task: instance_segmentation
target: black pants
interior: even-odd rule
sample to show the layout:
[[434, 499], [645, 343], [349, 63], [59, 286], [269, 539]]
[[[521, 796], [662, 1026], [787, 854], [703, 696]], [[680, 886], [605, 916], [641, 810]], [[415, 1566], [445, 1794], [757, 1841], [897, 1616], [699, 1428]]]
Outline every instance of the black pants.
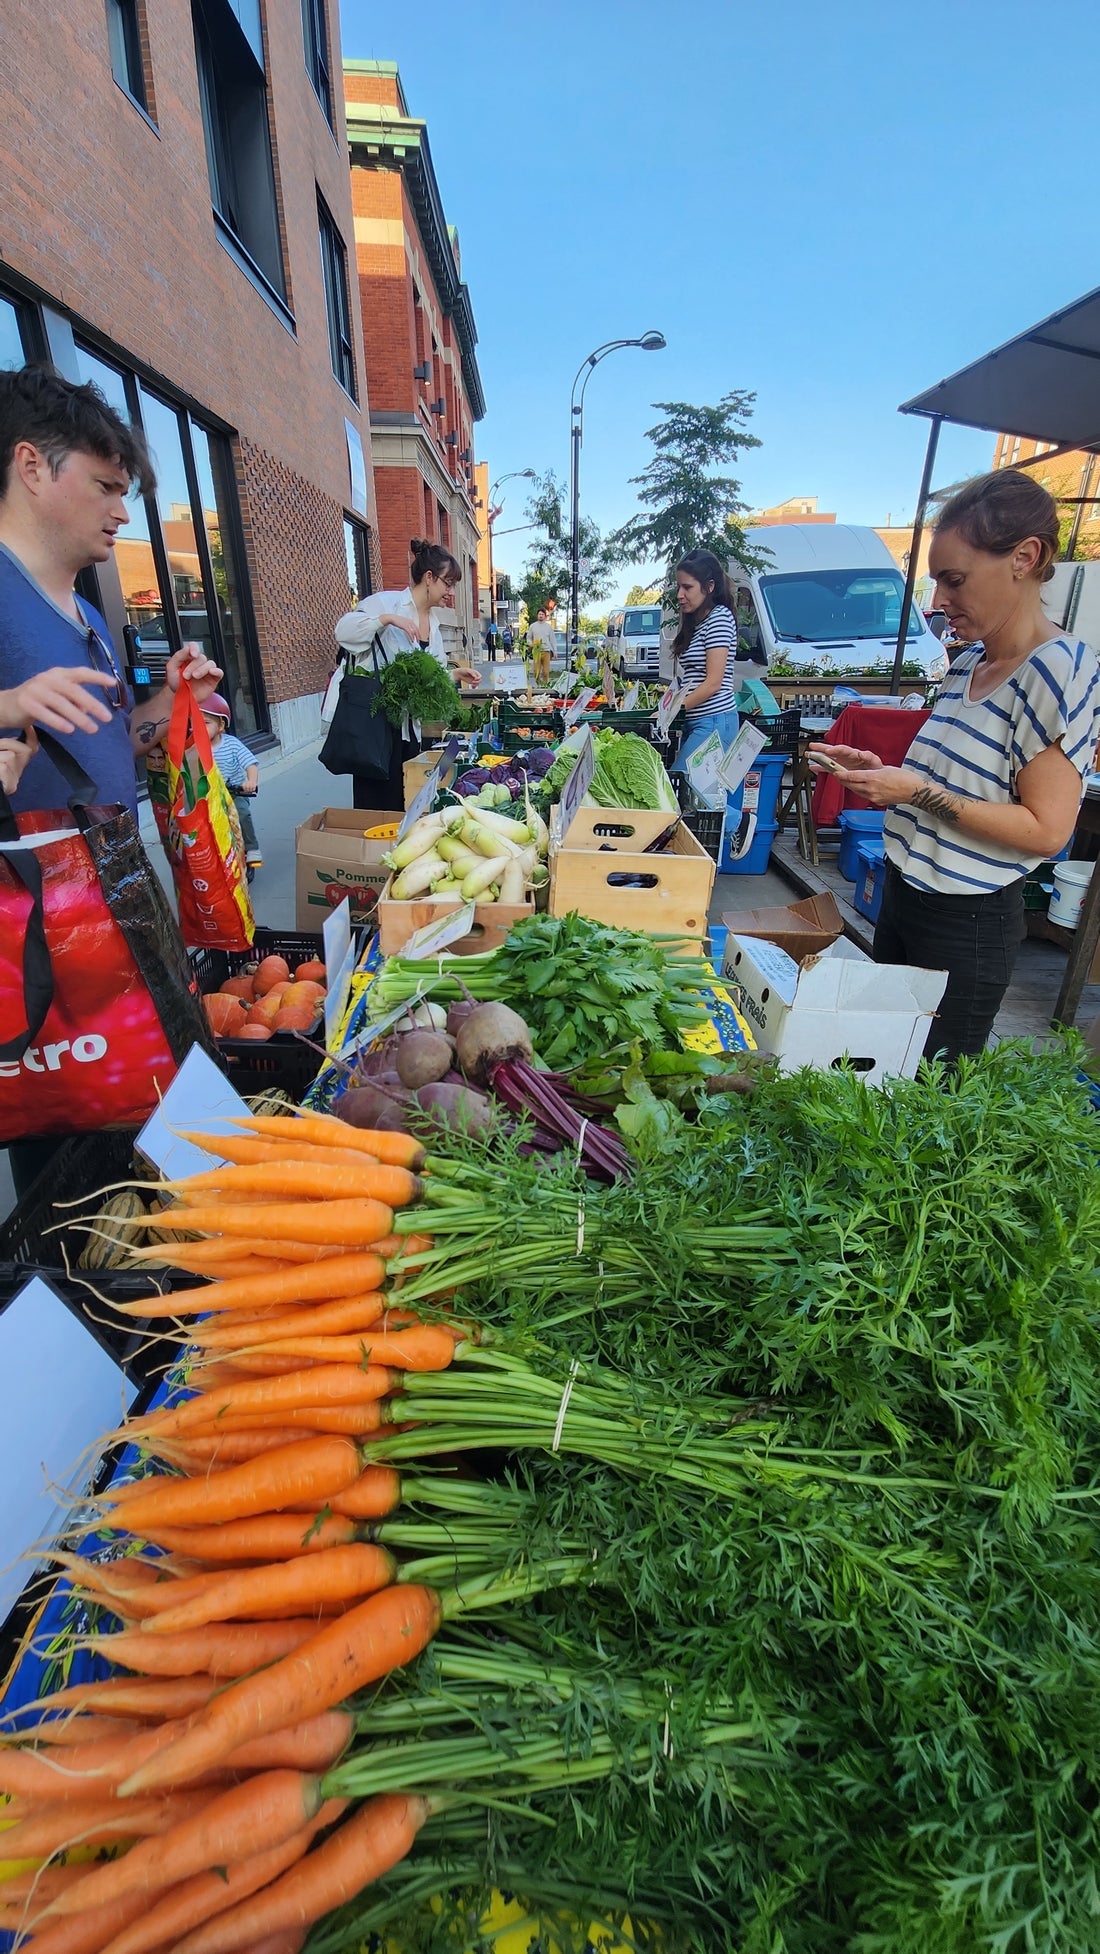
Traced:
[[983, 1050], [1009, 983], [1025, 931], [1022, 878], [995, 892], [975, 895], [945, 895], [921, 891], [905, 880], [894, 864], [887, 862], [883, 901], [874, 936], [873, 951], [875, 962], [948, 970], [948, 983], [923, 1051], [926, 1058], [941, 1054], [950, 1064], [961, 1055], [975, 1055]]
[[397, 737], [393, 743], [388, 780], [353, 774], [353, 807], [358, 808], [379, 808], [389, 811], [404, 811], [403, 767], [406, 760], [416, 757], [422, 749], [418, 740], [405, 741]]

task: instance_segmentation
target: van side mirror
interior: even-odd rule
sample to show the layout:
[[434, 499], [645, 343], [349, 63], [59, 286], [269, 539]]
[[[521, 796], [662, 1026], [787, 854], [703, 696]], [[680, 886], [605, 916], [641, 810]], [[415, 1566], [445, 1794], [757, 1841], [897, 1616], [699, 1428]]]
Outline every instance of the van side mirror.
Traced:
[[934, 610], [926, 614], [926, 621], [931, 632], [938, 640], [942, 640], [945, 634], [947, 622], [945, 611], [939, 610]]

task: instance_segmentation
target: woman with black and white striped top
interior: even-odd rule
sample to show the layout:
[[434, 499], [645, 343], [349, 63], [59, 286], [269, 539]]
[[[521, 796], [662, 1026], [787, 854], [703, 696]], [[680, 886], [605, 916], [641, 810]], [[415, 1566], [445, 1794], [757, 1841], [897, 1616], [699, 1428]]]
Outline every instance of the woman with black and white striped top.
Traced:
[[682, 772], [692, 753], [716, 730], [727, 748], [739, 729], [736, 701], [739, 686], [733, 669], [737, 661], [737, 625], [726, 571], [716, 555], [702, 549], [686, 555], [676, 567], [676, 586], [682, 621], [673, 645], [677, 681], [690, 687], [683, 704], [688, 724], [674, 766]]

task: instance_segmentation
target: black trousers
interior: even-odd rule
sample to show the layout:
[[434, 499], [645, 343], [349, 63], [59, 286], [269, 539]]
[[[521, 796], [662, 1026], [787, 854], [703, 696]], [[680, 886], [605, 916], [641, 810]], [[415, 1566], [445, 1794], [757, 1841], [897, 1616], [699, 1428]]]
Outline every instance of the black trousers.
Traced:
[[404, 811], [403, 767], [406, 760], [413, 758], [422, 750], [418, 740], [405, 741], [395, 737], [393, 744], [388, 780], [353, 774], [353, 807], [358, 808], [380, 808], [390, 811]]
[[987, 894], [946, 895], [918, 890], [888, 860], [882, 905], [873, 941], [874, 961], [948, 970], [948, 983], [924, 1047], [925, 1057], [942, 1056], [950, 1064], [963, 1055], [975, 1055], [983, 1050], [1009, 983], [1025, 929], [1022, 879]]

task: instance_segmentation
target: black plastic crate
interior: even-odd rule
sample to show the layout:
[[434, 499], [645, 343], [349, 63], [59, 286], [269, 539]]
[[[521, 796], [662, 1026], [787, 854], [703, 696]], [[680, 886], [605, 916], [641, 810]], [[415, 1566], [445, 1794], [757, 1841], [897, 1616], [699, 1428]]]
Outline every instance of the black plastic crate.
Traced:
[[[320, 1055], [291, 1033], [277, 1033], [269, 1040], [218, 1039], [217, 1046], [232, 1085], [244, 1097], [278, 1087], [299, 1103], [323, 1063]], [[323, 960], [322, 933], [277, 931], [257, 925], [253, 944], [248, 950], [232, 952], [206, 947], [191, 951], [192, 964], [201, 993], [215, 992], [226, 978], [240, 974], [247, 966], [271, 955], [283, 956], [291, 966], [314, 959]]]
[[700, 807], [685, 775], [677, 771], [670, 775], [680, 804], [683, 823], [715, 862], [719, 861], [726, 809], [711, 810]]
[[[6, 1306], [32, 1276], [41, 1275], [131, 1378], [140, 1383], [158, 1376], [178, 1357], [178, 1345], [156, 1334], [164, 1325], [139, 1319], [111, 1322], [93, 1292], [115, 1301], [136, 1301], [158, 1290], [193, 1286], [195, 1278], [186, 1272], [154, 1268], [82, 1270], [77, 1264], [87, 1238], [76, 1224], [80, 1216], [91, 1212], [98, 1191], [113, 1182], [135, 1178], [133, 1158], [136, 1128], [99, 1132], [62, 1141], [48, 1163], [0, 1227], [0, 1309]], [[56, 1230], [56, 1223], [69, 1218], [72, 1226]], [[60, 1207], [64, 1202], [80, 1202], [80, 1208]]]
[[767, 735], [768, 743], [766, 750], [774, 752], [783, 752], [793, 756], [798, 755], [801, 724], [801, 714], [798, 708], [787, 708], [774, 715], [755, 713], [743, 715], [743, 723], [749, 723]]

